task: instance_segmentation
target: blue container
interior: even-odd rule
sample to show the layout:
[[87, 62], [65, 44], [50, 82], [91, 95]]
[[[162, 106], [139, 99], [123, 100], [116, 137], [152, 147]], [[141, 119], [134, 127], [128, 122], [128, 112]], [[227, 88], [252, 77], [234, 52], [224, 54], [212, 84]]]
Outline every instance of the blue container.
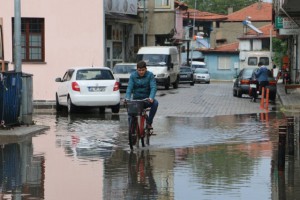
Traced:
[[19, 124], [20, 109], [21, 101], [21, 96], [22, 82], [21, 73], [11, 72], [4, 72], [0, 74], [0, 124], [1, 122], [0, 127], [2, 127]]

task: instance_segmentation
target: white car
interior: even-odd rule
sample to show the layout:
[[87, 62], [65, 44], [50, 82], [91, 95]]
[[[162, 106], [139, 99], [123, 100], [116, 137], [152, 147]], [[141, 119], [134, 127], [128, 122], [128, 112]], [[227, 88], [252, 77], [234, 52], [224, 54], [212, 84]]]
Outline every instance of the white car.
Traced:
[[119, 82], [115, 78], [110, 68], [104, 67], [75, 67], [67, 70], [62, 78], [56, 78], [55, 81], [59, 83], [58, 88], [56, 94], [56, 107], [57, 111], [61, 110], [62, 106], [66, 106], [69, 113], [73, 112], [76, 108], [78, 106], [99, 107], [100, 112], [104, 112], [106, 107], [110, 107], [113, 113], [118, 113], [120, 109], [120, 97]]
[[207, 68], [196, 68], [194, 72], [194, 81], [197, 83], [204, 82], [208, 84], [210, 83], [210, 75]]
[[117, 80], [119, 81], [120, 85], [120, 89], [125, 89], [127, 88], [130, 76], [133, 71], [136, 71], [136, 63], [118, 63], [114, 66], [113, 71], [114, 75]]

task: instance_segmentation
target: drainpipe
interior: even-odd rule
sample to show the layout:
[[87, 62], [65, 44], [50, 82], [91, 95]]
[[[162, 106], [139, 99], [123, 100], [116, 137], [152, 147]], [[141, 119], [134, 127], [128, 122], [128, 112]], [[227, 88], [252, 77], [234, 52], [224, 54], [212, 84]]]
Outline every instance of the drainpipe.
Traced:
[[20, 72], [22, 71], [21, 66], [21, 9], [20, 0], [15, 0], [14, 3], [15, 4], [14, 9], [14, 47], [14, 56], [15, 70], [16, 72]]

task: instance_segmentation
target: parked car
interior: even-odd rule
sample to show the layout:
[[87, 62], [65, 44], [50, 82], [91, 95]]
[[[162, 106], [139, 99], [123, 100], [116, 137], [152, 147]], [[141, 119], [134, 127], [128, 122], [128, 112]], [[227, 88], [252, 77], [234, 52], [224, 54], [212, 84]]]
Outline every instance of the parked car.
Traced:
[[196, 68], [194, 72], [194, 79], [196, 83], [199, 83], [204, 82], [208, 84], [210, 83], [210, 75], [207, 68]]
[[206, 68], [206, 63], [204, 62], [196, 61], [192, 61], [190, 65], [193, 71], [195, 71], [195, 69], [200, 68]]
[[194, 79], [194, 77], [192, 69], [189, 67], [182, 66], [181, 68], [180, 66], [180, 71], [179, 76], [180, 74], [179, 78], [180, 76], [179, 81], [179, 83], [184, 84], [191, 84], [189, 85], [193, 86], [195, 82]]
[[[254, 72], [259, 68], [246, 68], [242, 69], [236, 78], [233, 85], [233, 96], [238, 97], [242, 97], [243, 94], [249, 95], [250, 91], [250, 84], [257, 84], [257, 82], [254, 78]], [[268, 71], [269, 81], [269, 85], [267, 86], [269, 89], [269, 99], [274, 101], [276, 98], [277, 87], [277, 83], [274, 77], [273, 78], [273, 74], [269, 69]], [[259, 94], [261, 94], [261, 87], [259, 90]]]
[[120, 108], [120, 97], [119, 84], [116, 80], [110, 68], [104, 67], [75, 67], [67, 70], [62, 78], [56, 78], [55, 81], [59, 83], [56, 94], [56, 108], [59, 112], [63, 106], [66, 106], [69, 113], [75, 111], [77, 106], [99, 107], [100, 111], [104, 112], [106, 107], [110, 107], [113, 113], [118, 113]]
[[117, 63], [113, 68], [113, 72], [115, 77], [120, 84], [120, 89], [126, 89], [128, 85], [128, 83], [130, 76], [131, 73], [136, 70], [136, 63]]

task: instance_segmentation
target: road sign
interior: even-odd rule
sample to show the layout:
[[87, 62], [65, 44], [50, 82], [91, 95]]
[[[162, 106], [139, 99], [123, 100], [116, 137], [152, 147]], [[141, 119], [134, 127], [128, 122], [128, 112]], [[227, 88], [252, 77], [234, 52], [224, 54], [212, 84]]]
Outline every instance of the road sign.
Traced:
[[288, 17], [284, 17], [278, 16], [277, 18], [276, 16], [275, 23], [275, 27], [278, 29], [298, 29], [300, 28], [299, 23], [300, 25], [300, 18], [298, 17], [293, 17], [293, 19], [292, 19]]
[[299, 35], [300, 33], [300, 29], [279, 29], [279, 35]]

